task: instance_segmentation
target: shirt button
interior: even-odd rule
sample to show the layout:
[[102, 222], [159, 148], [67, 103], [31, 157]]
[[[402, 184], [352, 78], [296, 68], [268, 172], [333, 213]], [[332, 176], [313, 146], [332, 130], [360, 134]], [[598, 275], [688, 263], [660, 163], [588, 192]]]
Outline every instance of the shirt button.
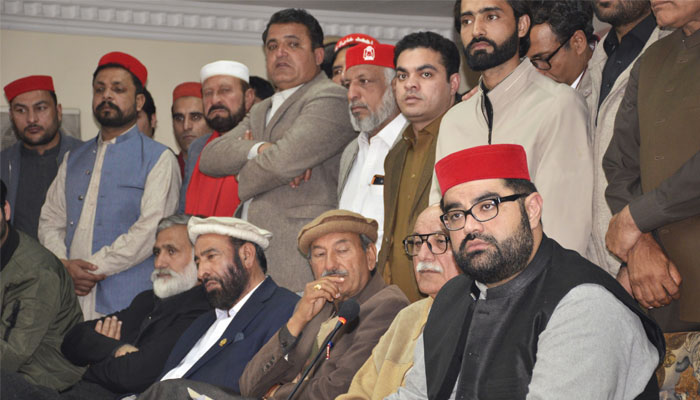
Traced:
[[79, 195], [78, 198], [79, 201], [81, 201], [85, 198], [84, 197], [83, 195]]
[[85, 173], [86, 175], [90, 175], [91, 173], [91, 171], [90, 170], [86, 170]]
[[69, 225], [73, 226], [75, 224], [73, 223], [75, 222], [71, 221], [70, 220]]

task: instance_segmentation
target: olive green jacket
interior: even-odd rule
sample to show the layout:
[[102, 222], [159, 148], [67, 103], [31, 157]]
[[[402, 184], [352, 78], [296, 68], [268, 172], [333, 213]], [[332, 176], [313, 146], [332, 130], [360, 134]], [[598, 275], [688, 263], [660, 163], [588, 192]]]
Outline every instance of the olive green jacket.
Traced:
[[63, 357], [60, 349], [65, 333], [82, 320], [82, 313], [75, 294], [71, 278], [59, 260], [50, 252], [33, 239], [21, 232], [10, 228], [7, 239], [2, 246], [2, 268], [0, 272], [0, 364], [3, 370], [20, 373], [26, 377], [29, 382], [59, 390], [63, 390], [75, 384], [80, 378], [84, 369], [73, 365]]

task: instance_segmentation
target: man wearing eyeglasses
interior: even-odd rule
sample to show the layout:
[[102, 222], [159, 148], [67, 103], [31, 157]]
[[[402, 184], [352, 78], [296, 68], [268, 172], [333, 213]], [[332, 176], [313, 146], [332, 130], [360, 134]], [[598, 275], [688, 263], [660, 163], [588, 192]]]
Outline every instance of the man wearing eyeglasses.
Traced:
[[591, 1], [577, 0], [557, 0], [553, 1], [543, 1], [533, 6], [532, 13], [532, 27], [529, 35], [530, 45], [527, 56], [540, 73], [559, 83], [564, 83], [575, 89], [578, 88], [586, 71], [587, 65], [593, 53], [597, 38], [594, 34], [593, 22], [593, 7]]
[[447, 282], [436, 297], [422, 336], [416, 344], [413, 367], [407, 374], [406, 385], [389, 399], [427, 398], [492, 399], [613, 399], [658, 398], [658, 388], [654, 373], [657, 363], [665, 354], [663, 336], [658, 327], [611, 276], [576, 253], [565, 249], [544, 234], [541, 219], [544, 200], [530, 179], [525, 151], [520, 145], [502, 144], [476, 147], [455, 153], [439, 161], [435, 168], [442, 192], [442, 217], [458, 265], [466, 273]]
[[[587, 107], [582, 97], [569, 87], [558, 84], [538, 73], [530, 60], [522, 57], [527, 53], [529, 42], [530, 12], [525, 2], [514, 0], [457, 0], [455, 7], [455, 26], [461, 37], [467, 62], [471, 69], [482, 72], [479, 84], [479, 92], [469, 99], [451, 108], [441, 122], [436, 148], [436, 161], [458, 150], [481, 145], [499, 143], [516, 143], [524, 146], [530, 156], [529, 166], [533, 179], [550, 206], [544, 211], [543, 221], [550, 235], [564, 246], [584, 254], [588, 244], [591, 230], [593, 170], [592, 156], [589, 144], [589, 128]], [[434, 203], [440, 201], [440, 186], [434, 174], [429, 202]]]
[[413, 355], [415, 344], [425, 325], [434, 298], [445, 283], [461, 273], [454, 259], [448, 235], [440, 219], [441, 209], [436, 203], [422, 211], [416, 221], [413, 232], [403, 240], [405, 254], [411, 257], [419, 290], [429, 296], [410, 305], [399, 312], [389, 328], [376, 345], [370, 357], [355, 375], [347, 394], [339, 396], [336, 400], [366, 399], [379, 400], [394, 392], [403, 385], [406, 374], [413, 364]]

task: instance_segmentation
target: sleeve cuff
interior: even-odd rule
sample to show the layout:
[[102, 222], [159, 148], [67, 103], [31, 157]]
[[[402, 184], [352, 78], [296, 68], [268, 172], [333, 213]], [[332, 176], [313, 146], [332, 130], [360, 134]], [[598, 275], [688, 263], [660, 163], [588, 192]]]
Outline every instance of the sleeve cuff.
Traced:
[[257, 142], [249, 151], [247, 157], [249, 160], [254, 158], [257, 156], [259, 147], [265, 142]]
[[656, 192], [652, 191], [641, 196], [631, 201], [629, 205], [630, 213], [635, 223], [640, 230], [641, 231], [647, 233], [664, 225], [667, 223], [661, 210], [656, 203], [654, 193]]
[[280, 344], [283, 354], [287, 354], [293, 350], [297, 343], [299, 337], [294, 337], [289, 331], [285, 323], [280, 330], [279, 335], [279, 340]]

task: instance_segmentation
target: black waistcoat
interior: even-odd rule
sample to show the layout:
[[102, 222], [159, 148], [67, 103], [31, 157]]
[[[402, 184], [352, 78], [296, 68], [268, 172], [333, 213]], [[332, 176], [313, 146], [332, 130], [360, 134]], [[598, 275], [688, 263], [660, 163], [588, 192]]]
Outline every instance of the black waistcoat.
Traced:
[[[448, 399], [461, 370], [457, 399], [525, 399], [536, 359], [538, 338], [560, 300], [573, 288], [582, 284], [591, 283], [603, 286], [638, 315], [649, 339], [657, 347], [661, 361], [665, 354], [665, 344], [661, 330], [644, 312], [632, 297], [608, 274], [573, 251], [563, 249], [553, 240], [543, 237], [542, 242], [529, 266], [512, 280], [498, 287], [488, 289], [488, 301], [475, 301], [473, 295], [473, 281], [464, 275], [452, 279], [439, 292], [431, 309], [424, 333], [424, 343], [428, 396], [430, 400]], [[646, 390], [638, 398], [658, 398], [658, 387], [653, 374]]]

